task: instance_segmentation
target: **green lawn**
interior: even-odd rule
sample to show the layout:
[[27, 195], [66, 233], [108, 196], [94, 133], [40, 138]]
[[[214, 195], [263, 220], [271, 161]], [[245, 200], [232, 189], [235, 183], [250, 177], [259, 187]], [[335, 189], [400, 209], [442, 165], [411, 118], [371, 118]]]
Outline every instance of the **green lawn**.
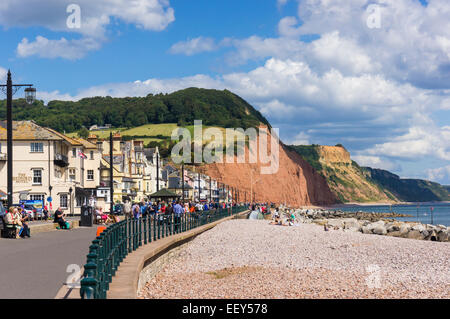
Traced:
[[[100, 131], [92, 131], [89, 133], [96, 135], [101, 139], [109, 138], [110, 132], [116, 133], [114, 132], [120, 131], [122, 136], [148, 136], [144, 138], [138, 138], [144, 140], [145, 145], [151, 141], [155, 141], [159, 142], [165, 139], [160, 139], [155, 137], [159, 135], [170, 138], [173, 130], [178, 127], [176, 123], [169, 123], [167, 124], [148, 124], [133, 128], [128, 129], [126, 128], [116, 128], [108, 129]], [[195, 126], [192, 125], [185, 127], [190, 131], [192, 139], [194, 136], [194, 127]], [[219, 128], [223, 134], [223, 141], [225, 144], [225, 128]], [[77, 137], [77, 132], [65, 134], [70, 137]], [[203, 128], [204, 130], [211, 127], [205, 126]], [[204, 141], [205, 144], [209, 141]]]

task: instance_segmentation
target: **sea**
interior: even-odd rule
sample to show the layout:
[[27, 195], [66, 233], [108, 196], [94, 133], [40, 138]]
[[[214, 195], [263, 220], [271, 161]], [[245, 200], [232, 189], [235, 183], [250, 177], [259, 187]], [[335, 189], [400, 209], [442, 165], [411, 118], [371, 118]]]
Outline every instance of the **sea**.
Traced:
[[392, 212], [402, 214], [408, 214], [412, 217], [397, 217], [398, 220], [420, 222], [424, 224], [429, 224], [450, 226], [450, 202], [435, 202], [431, 203], [413, 203], [393, 205], [345, 205], [341, 207], [334, 208], [346, 212], [355, 212], [359, 211], [368, 212], [377, 212], [381, 213]]

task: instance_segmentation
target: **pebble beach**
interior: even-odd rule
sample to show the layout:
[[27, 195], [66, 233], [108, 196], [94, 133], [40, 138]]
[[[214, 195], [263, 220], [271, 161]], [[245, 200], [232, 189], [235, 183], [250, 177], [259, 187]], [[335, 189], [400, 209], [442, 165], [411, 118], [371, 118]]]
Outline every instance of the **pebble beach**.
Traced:
[[266, 220], [232, 220], [220, 224], [214, 228], [200, 235], [182, 248], [177, 256], [149, 281], [139, 293], [139, 298], [144, 299], [172, 298], [176, 299], [231, 298], [236, 299], [269, 298], [273, 299], [300, 298], [450, 298], [450, 243], [427, 241], [376, 235], [344, 230], [331, 230], [326, 232], [317, 224], [301, 224], [289, 227], [272, 225]]

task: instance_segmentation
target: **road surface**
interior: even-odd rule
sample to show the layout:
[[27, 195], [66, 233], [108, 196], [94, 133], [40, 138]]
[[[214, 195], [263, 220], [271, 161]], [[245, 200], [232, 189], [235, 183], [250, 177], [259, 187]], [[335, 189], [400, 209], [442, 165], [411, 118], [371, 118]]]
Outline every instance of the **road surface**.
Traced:
[[70, 274], [66, 270], [68, 265], [76, 264], [82, 267], [86, 262], [86, 258], [90, 244], [96, 235], [96, 227], [82, 227], [71, 230], [61, 230], [35, 234], [31, 233], [32, 237], [28, 239], [0, 239], [0, 299], [10, 298], [53, 299]]

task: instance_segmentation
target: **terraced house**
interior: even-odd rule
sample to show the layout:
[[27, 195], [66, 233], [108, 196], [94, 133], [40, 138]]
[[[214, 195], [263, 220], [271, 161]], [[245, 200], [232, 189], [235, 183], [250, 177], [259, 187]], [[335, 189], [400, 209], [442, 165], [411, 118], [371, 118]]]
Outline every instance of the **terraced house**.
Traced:
[[[100, 178], [100, 154], [95, 145], [83, 139], [71, 138], [51, 129], [42, 127], [31, 121], [14, 121], [13, 126], [13, 202], [17, 203], [21, 200], [42, 200], [54, 209], [60, 207], [68, 213], [79, 214], [82, 206], [95, 197], [95, 191], [99, 184]], [[7, 171], [6, 122], [2, 121], [0, 125], [0, 191], [7, 192]]]
[[[147, 199], [150, 194], [156, 191], [156, 159], [152, 156], [158, 153], [154, 150], [149, 153], [149, 149], [144, 149], [144, 142], [140, 140], [123, 141], [120, 133], [113, 134], [113, 157], [114, 191], [113, 198], [114, 202], [128, 200], [134, 202], [139, 202]], [[96, 136], [92, 135], [88, 140], [98, 145], [98, 149], [102, 150], [102, 156], [100, 169], [101, 171], [100, 189], [104, 189], [107, 198], [109, 198], [110, 172], [109, 174], [110, 153], [110, 145], [109, 140], [98, 141]], [[99, 197], [99, 205], [108, 211], [109, 200], [102, 201]], [[160, 189], [164, 185], [160, 182]], [[162, 175], [160, 166], [160, 177]]]

